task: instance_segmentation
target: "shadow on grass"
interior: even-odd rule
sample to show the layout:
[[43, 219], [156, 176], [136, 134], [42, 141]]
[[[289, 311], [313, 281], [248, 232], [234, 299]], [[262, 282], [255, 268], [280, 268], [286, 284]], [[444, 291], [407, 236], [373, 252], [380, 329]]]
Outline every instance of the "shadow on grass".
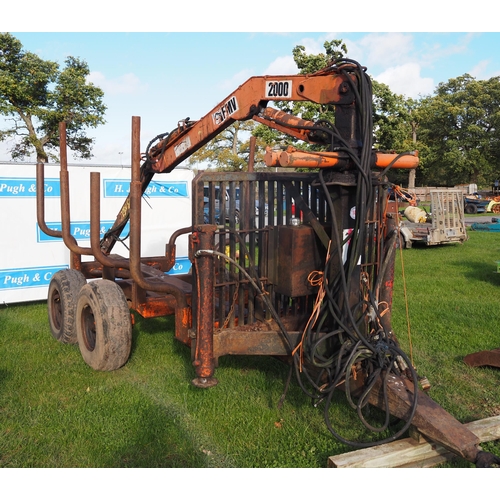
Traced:
[[[457, 253], [453, 250], [460, 250], [461, 245], [457, 244], [429, 246], [415, 245], [409, 252], [420, 252], [419, 256], [424, 263], [427, 258], [434, 260], [442, 261], [444, 265], [449, 265], [458, 270], [461, 276], [477, 282], [483, 282], [495, 285], [500, 284], [500, 278], [496, 271], [496, 264], [494, 258], [490, 259], [490, 255], [480, 251], [471, 252], [472, 242], [466, 242], [463, 244], [469, 246], [466, 252], [464, 247], [464, 252]], [[480, 242], [474, 242], [474, 249], [478, 246], [481, 248], [481, 244], [486, 245], [491, 245], [488, 241]], [[497, 259], [500, 260], [500, 252]]]
[[152, 403], [137, 408], [138, 421], [134, 436], [126, 447], [110, 452], [108, 456], [102, 455], [102, 448], [97, 455], [96, 460], [100, 467], [153, 468], [198, 468], [207, 466], [207, 457], [202, 450], [197, 449], [192, 437], [176, 416], [172, 414], [163, 406]]
[[3, 386], [3, 383], [8, 380], [12, 378], [12, 376], [10, 372], [6, 370], [2, 369], [0, 369], [0, 391]]
[[[465, 268], [464, 277], [474, 281], [488, 283], [497, 286], [500, 282], [500, 277], [496, 271], [496, 266], [494, 262], [479, 262], [470, 261], [466, 262], [457, 263], [456, 267]], [[499, 258], [500, 261], [500, 255]]]
[[[291, 366], [285, 360], [263, 355], [227, 355], [220, 358], [215, 374], [220, 386], [211, 390], [216, 394], [200, 396], [194, 394], [204, 390], [186, 384], [183, 390], [187, 393], [184, 397], [190, 409], [199, 405], [217, 406], [220, 412], [233, 411], [232, 403], [227, 403], [235, 393], [245, 394], [244, 400], [235, 411], [236, 419], [242, 420], [249, 429], [253, 426], [245, 420], [251, 418], [254, 400], [258, 412], [259, 405], [267, 419], [276, 419], [275, 425], [279, 425], [282, 417], [287, 425], [314, 429], [322, 435], [318, 439], [321, 445], [315, 445], [314, 456], [315, 466], [324, 468], [330, 455], [352, 450], [349, 446], [343, 445], [329, 432], [324, 419], [324, 403], [314, 409], [312, 398], [299, 386], [294, 369], [286, 392], [282, 411], [278, 406], [286, 388]], [[156, 454], [151, 448], [151, 437], [154, 433], [150, 428], [161, 426], [170, 437], [162, 436], [159, 440], [165, 440], [165, 462], [181, 463], [187, 454], [194, 463], [200, 462], [206, 467], [228, 466], [224, 464], [214, 465], [206, 456], [200, 456], [199, 449], [189, 444], [189, 434], [183, 432], [181, 422], [175, 423], [174, 414], [171, 418], [159, 417], [160, 425], [154, 415], [159, 411], [168, 412], [168, 408], [153, 407], [147, 419], [151, 419], [151, 423], [147, 423], [139, 430], [134, 444], [121, 453], [118, 461], [120, 466], [140, 467], [143, 460], [156, 460]], [[340, 434], [348, 433], [352, 439], [361, 438], [378, 439], [372, 435], [367, 435], [355, 412], [346, 402], [345, 394], [339, 389], [332, 404], [332, 425], [340, 429]], [[174, 356], [179, 377], [189, 383], [196, 377], [195, 369], [192, 364], [190, 348], [175, 340], [168, 343], [169, 354]], [[154, 335], [158, 333], [174, 337], [174, 318], [141, 321], [139, 335]], [[290, 438], [285, 438], [285, 447], [290, 447], [290, 454], [302, 452], [303, 444], [295, 446], [289, 443]], [[179, 443], [184, 443], [183, 457], [178, 458]], [[286, 457], [292, 463], [302, 463], [300, 458]], [[206, 414], [202, 411], [198, 418], [204, 418], [211, 413], [208, 409]], [[310, 431], [294, 429], [298, 436]], [[267, 420], [262, 426], [273, 425], [274, 420]], [[346, 421], [352, 422], [352, 429], [345, 425]], [[182, 465], [148, 465], [148, 467]], [[372, 414], [378, 423], [375, 410]], [[240, 451], [234, 451], [237, 458]], [[231, 452], [227, 459], [231, 462]], [[259, 420], [259, 416], [255, 414], [255, 419]]]

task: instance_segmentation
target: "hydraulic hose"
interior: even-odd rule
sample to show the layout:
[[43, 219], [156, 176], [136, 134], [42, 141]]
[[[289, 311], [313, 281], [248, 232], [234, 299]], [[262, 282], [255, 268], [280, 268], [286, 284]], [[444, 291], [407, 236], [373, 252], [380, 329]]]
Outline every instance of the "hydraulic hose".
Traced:
[[[323, 400], [325, 421], [330, 432], [340, 441], [350, 446], [361, 448], [389, 442], [397, 439], [408, 430], [417, 409], [418, 378], [408, 358], [395, 343], [390, 332], [385, 330], [378, 308], [377, 299], [382, 279], [391, 256], [392, 237], [377, 245], [372, 242], [381, 240], [381, 232], [370, 223], [378, 207], [371, 170], [371, 163], [373, 143], [372, 134], [371, 83], [363, 69], [352, 60], [345, 59], [336, 63], [341, 72], [355, 72], [357, 85], [352, 78], [346, 78], [355, 96], [357, 114], [359, 118], [360, 148], [355, 149], [339, 138], [335, 128], [318, 122], [317, 130], [334, 138], [350, 159], [357, 174], [356, 207], [354, 226], [348, 237], [342, 237], [342, 228], [338, 227], [334, 205], [322, 169], [318, 174], [319, 184], [324, 191], [331, 217], [331, 255], [326, 260], [323, 275], [324, 296], [318, 317], [305, 331], [302, 348], [305, 364], [296, 355], [294, 359], [295, 371], [299, 385], [317, 404]], [[401, 375], [397, 360], [402, 358], [407, 365], [414, 389], [408, 419], [401, 429], [388, 437], [367, 442], [359, 442], [343, 437], [335, 429], [330, 420], [330, 409], [335, 391], [343, 384], [348, 404], [356, 411], [363, 426], [372, 433], [387, 433], [390, 425], [390, 414], [388, 401], [389, 377]], [[384, 405], [385, 414], [380, 425], [369, 423], [363, 411], [375, 390], [379, 391]], [[351, 379], [358, 370], [366, 380], [356, 402], [351, 389]], [[381, 264], [361, 272], [360, 266], [367, 266], [370, 259]], [[359, 294], [359, 302], [352, 303], [353, 293]], [[339, 272], [332, 276], [331, 267]]]

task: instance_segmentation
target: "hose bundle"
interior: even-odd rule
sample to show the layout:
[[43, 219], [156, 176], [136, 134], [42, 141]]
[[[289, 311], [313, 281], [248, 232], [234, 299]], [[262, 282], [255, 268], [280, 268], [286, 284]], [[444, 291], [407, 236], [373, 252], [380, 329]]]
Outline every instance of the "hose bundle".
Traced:
[[[383, 275], [393, 239], [384, 242], [381, 228], [380, 195], [374, 185], [371, 170], [373, 138], [371, 81], [363, 69], [354, 61], [347, 59], [335, 63], [339, 71], [356, 75], [357, 86], [347, 77], [355, 95], [356, 113], [359, 118], [361, 146], [353, 149], [337, 132], [334, 125], [320, 127], [322, 132], [331, 134], [332, 147], [347, 154], [354, 168], [356, 177], [356, 196], [354, 228], [348, 232], [338, 226], [338, 218], [323, 170], [319, 172], [319, 182], [329, 206], [332, 224], [330, 248], [326, 259], [320, 293], [323, 298], [304, 332], [299, 352], [294, 356], [295, 372], [300, 385], [316, 404], [324, 402], [325, 421], [330, 432], [342, 442], [354, 447], [365, 447], [389, 442], [398, 438], [407, 430], [416, 411], [418, 383], [417, 376], [408, 358], [399, 347], [388, 326], [382, 319], [385, 305], [379, 301]], [[379, 433], [388, 431], [390, 420], [388, 400], [388, 381], [392, 374], [398, 376], [405, 373], [414, 383], [413, 403], [406, 424], [398, 432], [377, 441], [359, 442], [344, 438], [335, 429], [330, 420], [330, 409], [336, 389], [343, 385], [348, 402], [368, 431]], [[385, 414], [382, 425], [372, 425], [367, 419], [365, 410], [373, 391], [380, 391], [385, 404]], [[351, 394], [351, 381], [360, 375], [365, 379], [361, 393]]]

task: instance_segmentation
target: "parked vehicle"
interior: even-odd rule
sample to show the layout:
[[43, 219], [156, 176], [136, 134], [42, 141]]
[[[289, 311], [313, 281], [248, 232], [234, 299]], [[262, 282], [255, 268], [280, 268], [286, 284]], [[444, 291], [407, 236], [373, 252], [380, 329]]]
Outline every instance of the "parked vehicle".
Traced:
[[461, 190], [436, 190], [430, 191], [431, 199], [431, 212], [430, 216], [423, 210], [418, 207], [410, 206], [405, 210], [405, 216], [407, 220], [400, 221], [400, 232], [403, 242], [405, 248], [411, 248], [414, 243], [422, 243], [429, 246], [450, 243], [467, 241], [468, 237], [465, 226], [463, 194]]
[[[204, 198], [204, 223], [207, 224], [210, 222], [209, 201], [209, 199], [206, 195]], [[215, 210], [215, 220], [216, 224], [219, 224], [220, 212], [218, 207], [216, 207]]]
[[464, 197], [464, 210], [466, 214], [471, 214], [482, 213], [486, 212], [491, 200], [483, 198], [479, 196], [469, 197]]
[[[240, 217], [240, 190], [237, 186], [234, 191], [235, 191], [235, 217], [236, 223], [239, 223]], [[221, 192], [219, 186], [214, 186], [215, 194], [215, 205], [216, 217], [219, 217], [221, 201]], [[226, 206], [229, 206], [230, 194], [230, 189], [226, 187], [225, 194], [225, 200]], [[256, 217], [259, 215], [260, 204], [258, 199], [255, 199], [255, 207], [254, 211]], [[210, 194], [210, 189], [208, 186], [204, 188], [204, 198], [208, 201]], [[265, 203], [265, 216], [268, 216], [268, 205], [269, 204]], [[207, 203], [205, 203], [205, 207], [207, 207]]]

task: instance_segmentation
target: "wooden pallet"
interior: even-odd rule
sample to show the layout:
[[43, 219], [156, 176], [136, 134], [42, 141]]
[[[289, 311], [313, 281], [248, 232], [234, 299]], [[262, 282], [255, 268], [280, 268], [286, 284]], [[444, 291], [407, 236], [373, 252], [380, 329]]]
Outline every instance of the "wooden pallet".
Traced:
[[[412, 437], [385, 444], [329, 457], [327, 466], [331, 468], [402, 468], [406, 467], [421, 468], [431, 467], [458, 457], [457, 455], [439, 445], [428, 440], [423, 436], [417, 433]], [[479, 438], [481, 443], [500, 439], [500, 415], [468, 423], [464, 425]]]

